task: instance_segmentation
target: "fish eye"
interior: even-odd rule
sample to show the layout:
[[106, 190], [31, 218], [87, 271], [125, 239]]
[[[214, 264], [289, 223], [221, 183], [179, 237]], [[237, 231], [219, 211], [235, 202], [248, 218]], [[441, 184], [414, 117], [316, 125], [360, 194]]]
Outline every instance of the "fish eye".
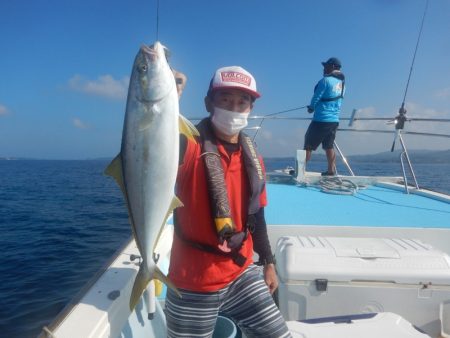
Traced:
[[140, 64], [139, 70], [142, 74], [143, 73], [147, 72], [148, 68], [146, 64], [142, 64], [141, 66]]

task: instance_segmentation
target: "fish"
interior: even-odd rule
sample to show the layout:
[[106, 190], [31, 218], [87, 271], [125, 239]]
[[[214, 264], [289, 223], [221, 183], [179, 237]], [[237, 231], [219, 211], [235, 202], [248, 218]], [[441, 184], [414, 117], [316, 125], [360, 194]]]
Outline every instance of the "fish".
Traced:
[[183, 134], [190, 139], [199, 134], [191, 122], [179, 113], [179, 101], [174, 76], [165, 56], [164, 46], [157, 40], [152, 46], [142, 45], [135, 58], [130, 79], [124, 120], [120, 153], [112, 161], [105, 170], [105, 174], [113, 177], [123, 193], [134, 238], [142, 258], [139, 270], [135, 278], [129, 304], [131, 311], [135, 308], [143, 292], [151, 280], [156, 278], [180, 294], [171, 281], [163, 274], [155, 263], [154, 250], [161, 232], [172, 210], [184, 205], [174, 194], [179, 160], [179, 134]]

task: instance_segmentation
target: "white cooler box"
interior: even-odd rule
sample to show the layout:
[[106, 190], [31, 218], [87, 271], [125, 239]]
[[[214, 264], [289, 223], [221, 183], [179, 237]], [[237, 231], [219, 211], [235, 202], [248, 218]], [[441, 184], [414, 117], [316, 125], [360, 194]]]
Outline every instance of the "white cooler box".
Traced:
[[280, 281], [278, 291], [279, 307], [286, 320], [301, 320], [314, 318], [378, 312], [392, 312], [398, 314], [428, 334], [435, 337], [439, 335], [442, 328], [448, 328], [450, 320], [447, 314], [443, 315], [442, 308], [450, 304], [450, 257], [417, 240], [401, 239], [324, 237], [286, 236], [278, 240], [276, 251], [277, 269]]
[[360, 315], [350, 316], [345, 316], [341, 318], [326, 318], [323, 320], [313, 321], [308, 323], [296, 321], [288, 321], [287, 324], [293, 338], [387, 338], [430, 338], [430, 336], [421, 332], [415, 328], [407, 321], [400, 316], [394, 313], [384, 312], [385, 313], [372, 314], [364, 318]]

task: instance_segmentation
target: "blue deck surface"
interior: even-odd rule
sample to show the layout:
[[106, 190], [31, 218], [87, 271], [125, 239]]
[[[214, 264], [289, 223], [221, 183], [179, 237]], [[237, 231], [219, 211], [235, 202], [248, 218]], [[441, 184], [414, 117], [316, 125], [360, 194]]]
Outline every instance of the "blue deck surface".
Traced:
[[415, 227], [438, 228], [450, 228], [450, 204], [413, 194], [406, 194], [402, 191], [398, 191], [375, 186], [358, 191], [356, 195], [337, 195], [325, 193], [314, 187], [304, 187], [292, 185], [272, 184], [267, 184], [268, 202], [266, 209], [266, 219], [268, 224], [292, 225], [296, 224], [313, 225], [371, 226], [376, 227]]

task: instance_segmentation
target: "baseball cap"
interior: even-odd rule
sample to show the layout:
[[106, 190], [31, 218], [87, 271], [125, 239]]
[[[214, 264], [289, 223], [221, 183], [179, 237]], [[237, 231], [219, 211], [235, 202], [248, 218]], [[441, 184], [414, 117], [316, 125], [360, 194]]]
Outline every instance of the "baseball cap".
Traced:
[[216, 90], [225, 88], [238, 89], [245, 91], [249, 94], [254, 98], [259, 98], [261, 94], [257, 93], [256, 82], [253, 76], [246, 70], [239, 66], [230, 66], [217, 69], [212, 79], [211, 80], [207, 95], [209, 95]]
[[342, 66], [340, 61], [339, 59], [335, 57], [333, 57], [329, 58], [326, 62], [322, 62], [323, 67], [324, 66], [328, 64], [329, 65], [334, 65], [338, 67], [341, 67]]

